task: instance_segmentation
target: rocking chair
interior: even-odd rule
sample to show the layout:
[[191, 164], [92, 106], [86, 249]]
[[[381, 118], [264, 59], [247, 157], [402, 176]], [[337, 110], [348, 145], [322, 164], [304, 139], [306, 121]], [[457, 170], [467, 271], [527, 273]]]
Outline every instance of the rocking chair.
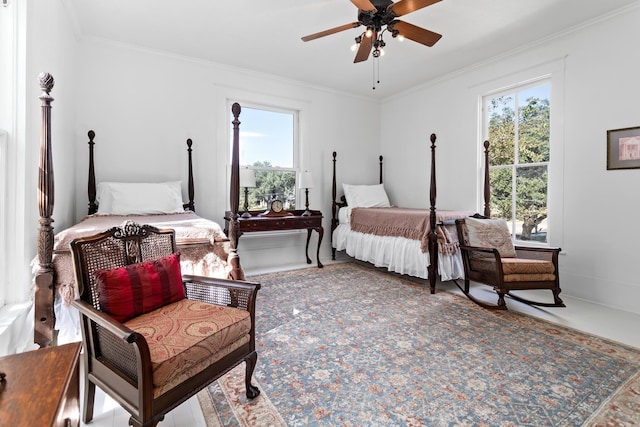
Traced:
[[83, 368], [84, 384], [83, 420], [86, 424], [92, 420], [96, 384], [131, 414], [129, 424], [135, 426], [155, 426], [171, 410], [242, 362], [246, 362], [245, 383], [247, 398], [253, 399], [261, 392], [250, 383], [257, 359], [255, 348], [255, 300], [260, 284], [186, 275], [182, 277], [173, 229], [161, 230], [151, 226], [128, 222], [122, 227], [115, 227], [100, 234], [74, 240], [71, 245], [76, 280], [82, 298], [72, 303], [80, 312], [84, 352]]
[[[469, 218], [456, 220], [456, 224], [465, 274], [463, 287], [454, 279], [457, 286], [472, 301], [485, 308], [506, 310], [505, 295], [524, 303], [531, 305], [549, 307], [566, 307], [559, 295], [561, 291], [559, 283], [558, 255], [561, 249], [518, 246], [513, 245], [506, 222], [502, 220], [469, 217]], [[470, 293], [470, 280], [492, 286], [499, 296], [497, 304], [490, 304], [477, 299]], [[537, 302], [512, 294], [511, 291], [528, 290], [534, 289], [550, 289], [553, 295], [553, 302]]]

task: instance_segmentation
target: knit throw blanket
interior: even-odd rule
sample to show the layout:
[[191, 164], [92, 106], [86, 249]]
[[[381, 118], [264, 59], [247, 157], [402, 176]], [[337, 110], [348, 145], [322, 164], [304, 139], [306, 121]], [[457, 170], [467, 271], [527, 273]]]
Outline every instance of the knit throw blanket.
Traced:
[[[421, 244], [421, 249], [424, 253], [428, 252], [428, 237], [430, 230], [430, 211], [425, 209], [391, 207], [389, 208], [354, 208], [351, 212], [350, 224], [352, 231], [383, 236], [401, 237], [414, 240], [419, 240]], [[470, 211], [443, 211], [436, 212], [438, 251], [444, 254], [453, 254], [457, 252], [459, 245], [454, 225], [442, 225], [443, 222], [450, 221], [473, 215]]]

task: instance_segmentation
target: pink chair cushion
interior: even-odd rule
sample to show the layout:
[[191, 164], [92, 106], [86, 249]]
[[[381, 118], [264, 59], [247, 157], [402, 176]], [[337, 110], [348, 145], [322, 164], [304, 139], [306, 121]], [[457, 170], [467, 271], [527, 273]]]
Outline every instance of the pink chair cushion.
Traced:
[[95, 270], [96, 283], [101, 310], [110, 315], [119, 322], [124, 322], [139, 315], [149, 312], [159, 307], [185, 298], [184, 287], [182, 280], [180, 266], [180, 254], [176, 253], [169, 256], [150, 261], [134, 264], [109, 270]]

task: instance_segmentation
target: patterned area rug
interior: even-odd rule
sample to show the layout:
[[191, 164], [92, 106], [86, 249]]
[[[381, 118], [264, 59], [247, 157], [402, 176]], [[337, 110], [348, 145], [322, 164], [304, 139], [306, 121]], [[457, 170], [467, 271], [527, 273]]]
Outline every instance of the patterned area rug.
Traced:
[[367, 266], [347, 263], [315, 268], [250, 277], [263, 285], [258, 295], [257, 328], [258, 363], [254, 374], [255, 382], [262, 392], [258, 399], [248, 403], [244, 394], [244, 364], [199, 394], [209, 426], [584, 426], [640, 426], [640, 350], [513, 312], [494, 312], [482, 309], [460, 296], [441, 291], [431, 296], [426, 286]]

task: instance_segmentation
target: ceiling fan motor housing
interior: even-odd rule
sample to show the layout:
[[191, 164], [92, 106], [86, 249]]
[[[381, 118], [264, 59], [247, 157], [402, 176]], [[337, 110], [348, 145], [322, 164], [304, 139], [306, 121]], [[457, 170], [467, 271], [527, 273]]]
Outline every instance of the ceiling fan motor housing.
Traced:
[[378, 32], [382, 29], [382, 27], [390, 23], [393, 19], [397, 17], [388, 7], [394, 3], [390, 0], [371, 0], [371, 3], [376, 7], [377, 11], [370, 11], [358, 10], [358, 20], [362, 25], [375, 30]]

